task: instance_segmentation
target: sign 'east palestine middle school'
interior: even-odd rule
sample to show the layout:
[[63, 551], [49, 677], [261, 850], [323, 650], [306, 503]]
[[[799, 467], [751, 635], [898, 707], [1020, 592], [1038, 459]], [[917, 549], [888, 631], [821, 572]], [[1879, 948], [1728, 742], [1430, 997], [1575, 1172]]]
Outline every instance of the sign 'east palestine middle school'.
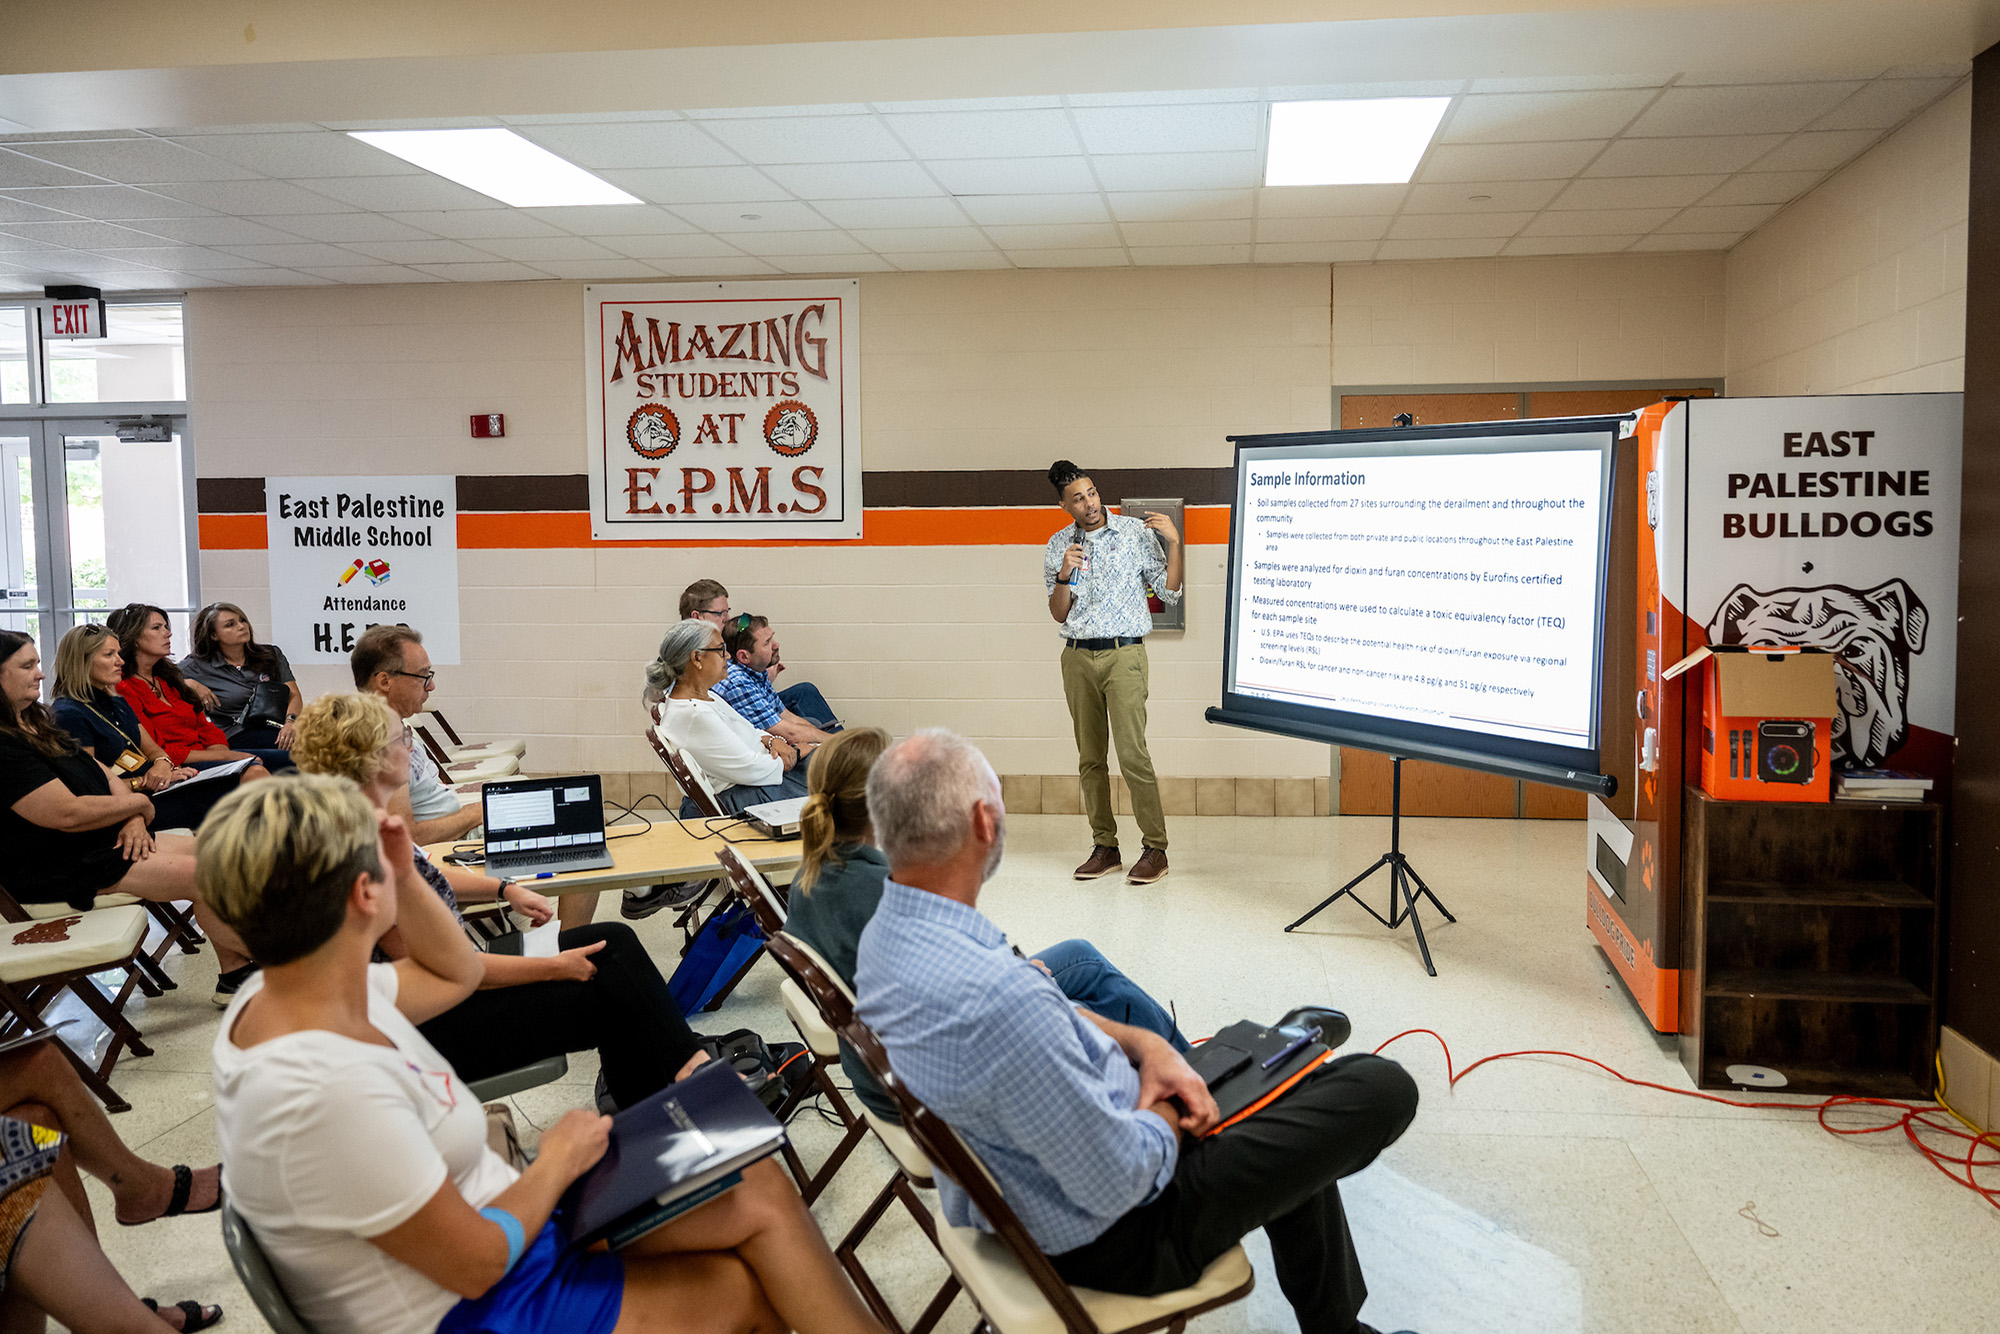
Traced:
[[600, 540], [850, 540], [862, 537], [857, 344], [858, 280], [593, 286], [585, 287], [585, 347], [593, 536]]

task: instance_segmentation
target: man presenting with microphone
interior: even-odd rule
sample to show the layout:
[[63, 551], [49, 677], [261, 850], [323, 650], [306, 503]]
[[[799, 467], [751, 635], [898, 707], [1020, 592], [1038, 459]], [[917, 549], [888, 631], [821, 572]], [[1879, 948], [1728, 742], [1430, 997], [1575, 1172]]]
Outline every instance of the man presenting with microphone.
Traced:
[[1051, 616], [1063, 628], [1062, 676], [1077, 745], [1083, 802], [1094, 842], [1090, 857], [1074, 873], [1076, 880], [1096, 879], [1122, 868], [1108, 769], [1108, 744], [1115, 744], [1144, 849], [1126, 878], [1129, 884], [1151, 884], [1168, 874], [1166, 825], [1145, 734], [1150, 670], [1143, 639], [1151, 627], [1147, 588], [1169, 604], [1182, 597], [1183, 555], [1180, 535], [1165, 516], [1154, 512], [1144, 521], [1108, 514], [1090, 477], [1066, 459], [1051, 465], [1048, 476], [1073, 522], [1049, 538], [1043, 566]]

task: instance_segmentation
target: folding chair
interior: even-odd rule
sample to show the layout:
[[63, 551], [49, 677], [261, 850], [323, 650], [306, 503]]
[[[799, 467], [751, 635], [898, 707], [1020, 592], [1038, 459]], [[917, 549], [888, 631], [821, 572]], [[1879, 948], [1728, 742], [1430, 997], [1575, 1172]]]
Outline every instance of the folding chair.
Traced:
[[663, 762], [683, 794], [692, 799], [705, 817], [721, 817], [726, 815], [715, 793], [700, 770], [680, 749], [665, 742], [659, 735], [655, 727], [646, 730], [647, 739]]
[[[146, 902], [124, 893], [106, 893], [95, 896], [92, 910], [139, 905], [146, 909], [163, 930], [161, 941], [149, 952], [143, 948], [135, 955], [132, 966], [139, 970], [138, 985], [144, 994], [155, 997], [177, 988], [177, 984], [164, 970], [162, 959], [178, 944], [184, 953], [195, 954], [206, 941], [192, 921], [192, 910], [177, 911], [173, 904]], [[64, 902], [22, 905], [0, 886], [0, 920], [23, 923], [68, 915], [77, 911]]]
[[992, 1334], [1139, 1334], [1160, 1329], [1182, 1334], [1189, 1319], [1245, 1298], [1254, 1286], [1254, 1273], [1240, 1243], [1210, 1263], [1193, 1286], [1145, 1298], [1071, 1286], [1060, 1276], [1021, 1223], [991, 1173], [952, 1128], [916, 1098], [896, 1076], [878, 1039], [863, 1021], [853, 1017], [839, 1031], [902, 1112], [903, 1126], [934, 1167], [966, 1193], [975, 1209], [994, 1227], [993, 1233], [952, 1225], [940, 1214], [937, 1219], [937, 1240], [946, 1261], [984, 1317], [982, 1328]]
[[[789, 975], [780, 982], [780, 995], [787, 1014], [812, 1054], [811, 1079], [796, 1086], [775, 1113], [782, 1122], [815, 1091], [824, 1096], [843, 1128], [843, 1135], [816, 1173], [808, 1175], [789, 1141], [785, 1148], [786, 1160], [808, 1205], [816, 1200], [868, 1133], [866, 1124], [839, 1091], [828, 1071], [840, 1061], [838, 1037], [794, 978]], [[776, 889], [732, 847], [719, 848], [715, 856], [769, 941], [775, 941], [783, 932], [784, 912]]]
[[563, 1077], [568, 1071], [567, 1056], [561, 1053], [520, 1068], [492, 1076], [484, 1080], [469, 1082], [467, 1087], [475, 1099], [482, 1103], [490, 1102], [552, 1082]]
[[525, 757], [525, 742], [514, 738], [498, 739], [475, 743], [466, 743], [433, 701], [428, 700], [421, 711], [433, 718], [449, 740], [449, 745], [441, 748], [456, 760], [476, 760], [506, 756], [518, 759]]
[[[129, 1110], [131, 1106], [111, 1088], [107, 1078], [125, 1048], [142, 1057], [153, 1053], [122, 1011], [143, 974], [135, 962], [151, 919], [138, 905], [128, 904], [0, 928], [0, 1004], [12, 1017], [0, 1025], [0, 1039], [40, 1026], [43, 1010], [66, 990], [72, 992], [110, 1029], [111, 1041], [99, 1065], [91, 1066], [58, 1033], [54, 1040], [85, 1083], [113, 1113]], [[128, 979], [112, 998], [100, 991], [90, 975], [113, 968], [124, 968]]]
[[[877, 1318], [896, 1334], [904, 1331], [858, 1257], [858, 1247], [894, 1202], [900, 1201], [935, 1248], [937, 1222], [916, 1191], [934, 1187], [933, 1169], [906, 1131], [863, 1107], [864, 1123], [890, 1153], [897, 1170], [835, 1248], [836, 1256]], [[853, 995], [819, 953], [796, 937], [780, 931], [772, 935], [768, 950], [789, 976], [780, 989], [786, 1008], [803, 1035], [807, 1030], [794, 1012], [793, 990], [809, 1001], [823, 1026], [831, 1033], [853, 1020]], [[908, 1334], [929, 1334], [955, 1299], [960, 1287], [957, 1277], [950, 1273]], [[817, 1056], [820, 1049], [812, 1036], [807, 1037]]]
[[248, 1225], [225, 1196], [221, 1203], [220, 1222], [223, 1239], [234, 1268], [259, 1312], [275, 1334], [313, 1334], [292, 1306], [260, 1245]]

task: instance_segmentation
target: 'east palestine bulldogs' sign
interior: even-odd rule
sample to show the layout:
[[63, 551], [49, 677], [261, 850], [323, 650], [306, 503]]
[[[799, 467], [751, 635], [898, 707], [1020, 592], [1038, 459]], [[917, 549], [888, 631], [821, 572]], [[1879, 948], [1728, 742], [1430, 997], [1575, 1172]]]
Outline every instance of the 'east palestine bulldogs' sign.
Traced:
[[805, 282], [594, 285], [585, 287], [585, 351], [589, 380], [587, 408], [593, 536], [599, 540], [766, 540], [774, 538], [858, 539], [862, 534], [858, 393], [858, 281], [850, 279]]

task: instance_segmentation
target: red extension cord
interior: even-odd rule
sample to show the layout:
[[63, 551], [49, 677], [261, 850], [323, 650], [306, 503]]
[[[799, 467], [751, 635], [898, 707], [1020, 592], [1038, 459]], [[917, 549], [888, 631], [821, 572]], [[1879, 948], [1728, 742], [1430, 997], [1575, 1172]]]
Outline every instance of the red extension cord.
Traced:
[[[2000, 1208], [2000, 1185], [1980, 1185], [1976, 1175], [1979, 1170], [2000, 1169], [2000, 1131], [1972, 1134], [1951, 1119], [1941, 1121], [1932, 1118], [1952, 1115], [1936, 1105], [1922, 1105], [1889, 1099], [1836, 1095], [1814, 1103], [1744, 1101], [1632, 1078], [1598, 1060], [1567, 1051], [1543, 1050], [1509, 1051], [1486, 1056], [1457, 1071], [1447, 1042], [1433, 1030], [1421, 1028], [1401, 1031], [1375, 1048], [1376, 1055], [1406, 1036], [1427, 1035], [1437, 1040], [1444, 1053], [1450, 1087], [1489, 1062], [1515, 1057], [1536, 1056], [1561, 1057], [1594, 1066], [1626, 1084], [1740, 1108], [1815, 1112], [1821, 1127], [1834, 1135], [1857, 1136], [1901, 1130], [1912, 1147], [1948, 1178]], [[1896, 1115], [1882, 1124], [1849, 1129], [1832, 1125], [1827, 1114], [1848, 1106], [1884, 1108]], [[1925, 1141], [1923, 1132], [1945, 1136], [1964, 1144], [1963, 1156]], [[1985, 1159], [1975, 1158], [1982, 1146], [1995, 1154]]]

